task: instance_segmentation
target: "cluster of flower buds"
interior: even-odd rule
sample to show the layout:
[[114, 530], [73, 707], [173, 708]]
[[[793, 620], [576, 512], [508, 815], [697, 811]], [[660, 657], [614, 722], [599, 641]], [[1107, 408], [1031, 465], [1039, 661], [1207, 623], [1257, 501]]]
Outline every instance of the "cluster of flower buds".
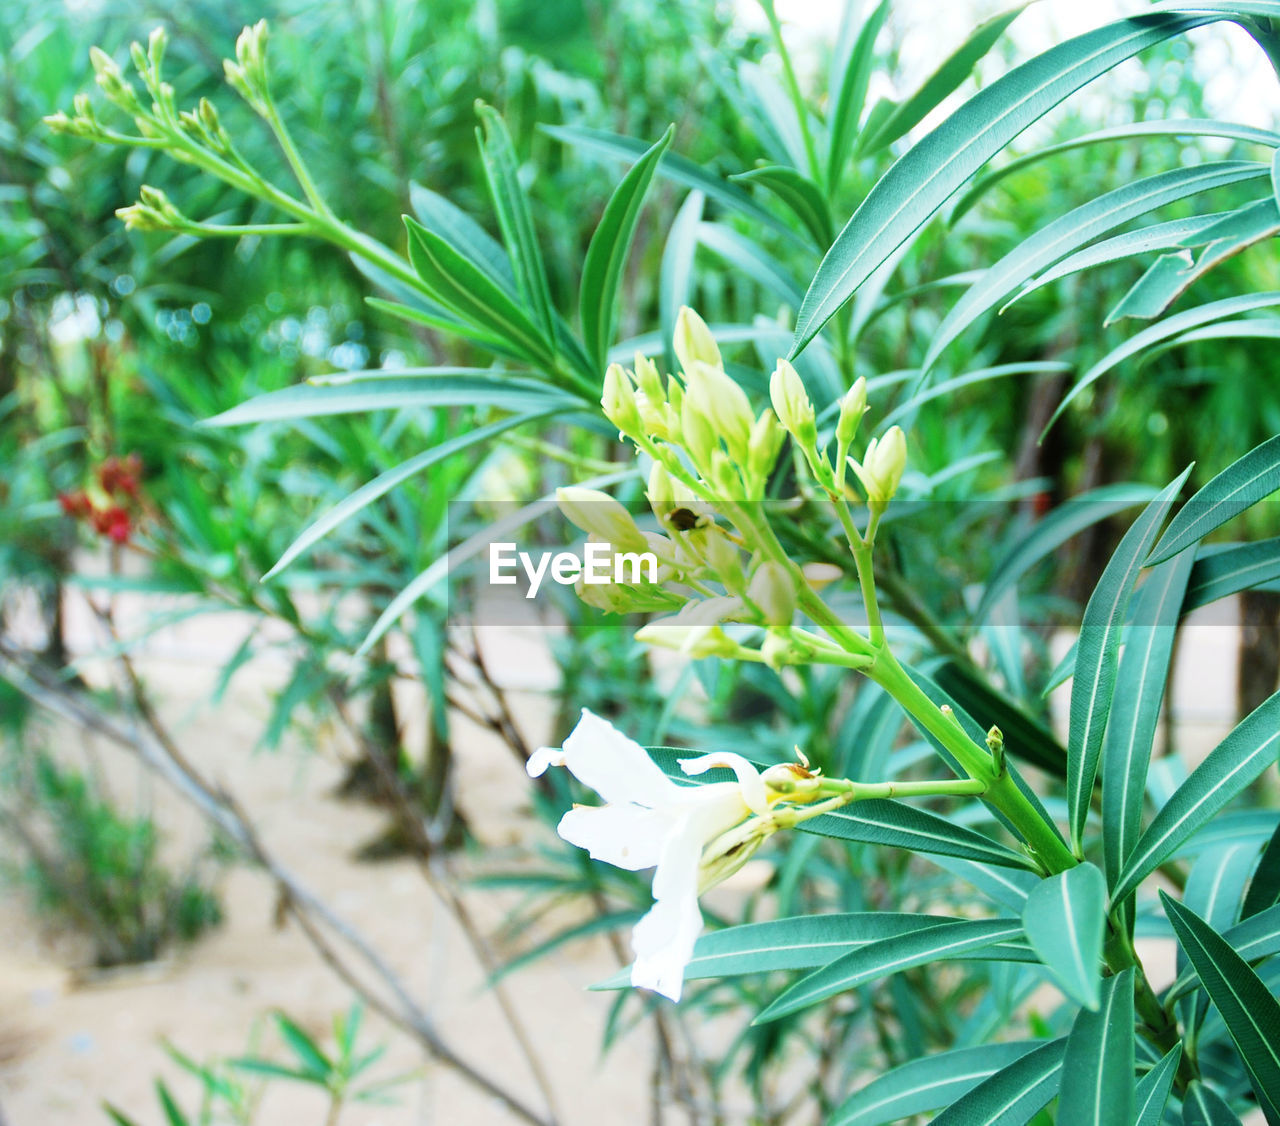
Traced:
[[86, 521], [94, 532], [120, 545], [128, 543], [136, 526], [136, 518], [141, 504], [141, 461], [135, 452], [122, 459], [113, 455], [107, 458], [98, 466], [93, 487], [68, 493], [59, 493], [57, 498], [63, 512], [74, 519]]
[[244, 28], [236, 40], [236, 60], [224, 60], [224, 70], [227, 83], [259, 113], [265, 116], [270, 111], [266, 46], [268, 35], [267, 20], [259, 20], [255, 25]]
[[784, 438], [773, 410], [767, 409], [757, 418], [744, 391], [726, 372], [718, 347], [707, 325], [688, 307], [679, 310], [673, 346], [681, 368], [681, 379], [670, 375], [664, 383], [652, 361], [637, 354], [634, 371], [627, 371], [615, 363], [606, 372], [602, 402], [605, 414], [624, 437], [630, 438], [676, 476], [681, 475], [681, 463], [675, 448], [683, 449], [697, 474], [716, 494], [727, 499], [760, 500]]

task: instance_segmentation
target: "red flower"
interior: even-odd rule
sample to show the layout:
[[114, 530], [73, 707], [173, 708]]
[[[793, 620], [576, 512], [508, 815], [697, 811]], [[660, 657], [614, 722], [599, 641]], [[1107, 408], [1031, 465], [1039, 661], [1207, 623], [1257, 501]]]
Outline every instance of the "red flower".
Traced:
[[57, 499], [65, 515], [78, 519], [88, 516], [93, 510], [92, 502], [83, 489], [70, 493], [61, 492], [57, 494]]

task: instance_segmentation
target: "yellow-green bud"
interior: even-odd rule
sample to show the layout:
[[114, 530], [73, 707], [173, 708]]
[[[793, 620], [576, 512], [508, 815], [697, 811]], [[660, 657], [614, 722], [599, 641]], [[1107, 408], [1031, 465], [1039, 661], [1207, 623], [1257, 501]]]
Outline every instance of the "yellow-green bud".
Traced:
[[[726, 446], [733, 458], [741, 463], [746, 464], [751, 430], [756, 420], [748, 398], [739, 385], [719, 367], [696, 361], [685, 366], [686, 381], [685, 402], [695, 404], [698, 412], [708, 420], [715, 433], [724, 440]], [[682, 419], [687, 417], [687, 411], [682, 414]]]
[[851, 458], [849, 462], [865, 489], [870, 503], [883, 506], [889, 502], [897, 491], [906, 463], [906, 445], [905, 436], [900, 427], [894, 426], [879, 439], [871, 439], [861, 464]]
[[812, 561], [802, 565], [802, 572], [809, 587], [815, 591], [820, 591], [843, 577], [844, 571], [838, 566], [831, 563], [816, 561]]
[[776, 671], [787, 665], [794, 664], [804, 658], [804, 653], [791, 636], [788, 628], [769, 628], [760, 650], [764, 663]]
[[760, 611], [767, 625], [777, 627], [789, 627], [794, 617], [797, 600], [795, 584], [789, 572], [781, 563], [766, 561], [758, 566], [751, 579], [746, 596]]
[[621, 366], [615, 363], [610, 365], [605, 374], [602, 398], [602, 407], [607, 418], [619, 431], [621, 436], [637, 435], [642, 427], [642, 420], [635, 393], [631, 383]]
[[722, 500], [738, 500], [745, 499], [745, 491], [740, 471], [731, 458], [717, 448], [712, 453], [708, 481]]
[[802, 380], [795, 368], [786, 359], [780, 359], [770, 381], [770, 396], [773, 407], [780, 424], [805, 448], [811, 448], [816, 442], [815, 411], [806, 391]]
[[636, 382], [642, 394], [655, 406], [659, 405], [665, 401], [665, 395], [662, 379], [655, 364], [647, 357], [640, 353], [636, 353], [634, 367]]
[[682, 370], [688, 375], [693, 363], [703, 363], [719, 368], [723, 367], [720, 351], [708, 327], [698, 314], [685, 305], [678, 312], [674, 335], [674, 349]]
[[662, 619], [646, 625], [636, 632], [635, 639], [647, 644], [673, 649], [694, 658], [714, 656], [734, 656], [738, 650], [738, 644], [730, 639], [718, 625], [678, 625], [671, 619]]
[[734, 593], [740, 593], [743, 586], [744, 574], [741, 553], [720, 528], [711, 527], [707, 529], [707, 533], [703, 548], [703, 555], [709, 568], [726, 589]]
[[700, 472], [707, 473], [713, 452], [719, 452], [716, 434], [710, 419], [699, 407], [699, 400], [691, 393], [683, 397], [680, 412], [680, 434], [681, 442]]
[[130, 43], [130, 56], [135, 69], [145, 83], [151, 77], [148, 55], [137, 41]]
[[840, 449], [847, 449], [856, 433], [862, 417], [867, 409], [867, 394], [865, 377], [859, 377], [843, 398], [836, 429], [836, 437]]
[[675, 498], [672, 479], [666, 467], [655, 461], [650, 470], [646, 493], [655, 514], [661, 521], [664, 514], [673, 506]]
[[617, 549], [645, 551], [647, 542], [631, 515], [619, 501], [603, 492], [579, 487], [565, 487], [557, 490], [556, 498], [559, 507], [566, 518], [580, 529]]
[[773, 411], [766, 409], [756, 421], [752, 428], [748, 444], [747, 473], [749, 478], [762, 484], [766, 481], [774, 466], [783, 440], [783, 432]]
[[168, 43], [168, 36], [163, 26], [157, 26], [150, 34], [148, 42], [148, 57], [153, 71], [158, 77]]

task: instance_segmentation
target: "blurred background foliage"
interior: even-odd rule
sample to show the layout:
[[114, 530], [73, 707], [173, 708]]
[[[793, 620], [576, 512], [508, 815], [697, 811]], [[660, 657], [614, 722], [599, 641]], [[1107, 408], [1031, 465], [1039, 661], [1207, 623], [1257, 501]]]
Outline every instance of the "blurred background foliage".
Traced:
[[[359, 666], [348, 660], [386, 604], [449, 545], [447, 501], [510, 489], [527, 501], [569, 478], [530, 435], [438, 462], [342, 525], [280, 579], [259, 582], [312, 516], [410, 456], [489, 420], [483, 407], [353, 415], [231, 430], [200, 429], [196, 423], [255, 396], [330, 371], [478, 362], [474, 345], [370, 311], [371, 283], [339, 249], [314, 241], [126, 234], [114, 211], [156, 181], [190, 214], [247, 224], [266, 218], [255, 203], [154, 153], [89, 144], [45, 130], [40, 119], [92, 87], [91, 43], [118, 57], [160, 21], [170, 29], [168, 70], [183, 105], [212, 96], [251, 163], [276, 173], [284, 165], [249, 110], [225, 95], [220, 65], [245, 23], [270, 20], [273, 86], [297, 143], [336, 214], [397, 250], [417, 183], [446, 198], [498, 237], [476, 139], [476, 102], [495, 106], [512, 134], [557, 308], [573, 308], [582, 260], [620, 169], [546, 128], [602, 129], [651, 143], [675, 122], [674, 151], [718, 178], [786, 160], [796, 144], [775, 114], [781, 67], [768, 39], [713, 2], [368, 0], [353, 5], [189, 3], [142, 8], [109, 0], [74, 7], [14, 0], [0, 29], [5, 66], [0, 117], [0, 482], [0, 625], [38, 607], [38, 647], [55, 672], [68, 667], [60, 610], [68, 583], [92, 590], [109, 636], [112, 592], [164, 594], [176, 615], [236, 610], [253, 616], [219, 689], [265, 647], [287, 652], [291, 668], [262, 741], [337, 722], [355, 745], [348, 786], [388, 805], [387, 836], [351, 845], [373, 855], [463, 843], [467, 827], [450, 796], [450, 635], [439, 606], [421, 610]], [[940, 630], [961, 637], [974, 592], [1034, 517], [1087, 490], [1119, 482], [1164, 483], [1194, 459], [1193, 488], [1280, 427], [1265, 338], [1197, 342], [1168, 353], [1142, 377], [1101, 382], [1037, 442], [1072, 377], [1055, 370], [975, 383], [906, 416], [918, 480], [964, 463], [970, 470], [934, 484], [930, 499], [954, 505], [955, 520], [916, 534], [908, 521], [890, 535], [894, 576]], [[798, 684], [757, 668], [700, 662], [660, 689], [640, 649], [566, 599], [567, 632], [556, 643], [563, 708], [625, 715], [641, 742], [753, 748], [760, 759], [784, 759], [798, 743], [832, 773], [871, 777], [895, 750], [911, 759], [885, 698], [814, 669]], [[1114, 187], [1175, 166], [1258, 154], [1243, 142], [1158, 136], [1074, 148], [1010, 174], [952, 224], [931, 224], [900, 263], [840, 374], [874, 377], [918, 367], [964, 281], [1046, 222]], [[736, 182], [779, 219], [775, 230], [709, 200], [699, 220], [686, 297], [712, 323], [750, 324], [796, 306], [824, 251], [761, 187]], [[967, 331], [941, 358], [938, 380], [983, 368], [1062, 360], [1081, 370], [1134, 330], [1099, 325], [1142, 270], [1128, 259], [1052, 283]], [[982, 659], [1025, 721], [1043, 724], [1048, 627], [1077, 615], [1125, 525], [1092, 526], [1019, 588], [1028, 655], [1005, 659], [993, 642]], [[777, 848], [773, 911], [895, 907], [909, 854], [801, 840]], [[1119, 122], [1210, 116], [1184, 38], [1147, 51], [1139, 77], [1109, 102], [1068, 103], [1035, 142], [1046, 145]], [[687, 189], [670, 177], [655, 181], [623, 278], [619, 337], [636, 338], [670, 319], [661, 284]], [[563, 894], [606, 898], [596, 929], [624, 927], [647, 901], [645, 882], [560, 851], [547, 860]], [[144, 839], [138, 855], [153, 863], [145, 822], [113, 822], [73, 768], [49, 765], [24, 795], [33, 809]], [[912, 1047], [955, 1043], [926, 978], [907, 974], [876, 991], [871, 1009], [904, 1022]], [[873, 1047], [860, 1013], [840, 1010], [811, 1093], [826, 1108]], [[1280, 288], [1280, 267], [1267, 245], [1232, 258], [1196, 284], [1196, 301]], [[918, 129], [856, 155], [829, 185], [837, 230]], [[737, 1045], [768, 1122], [766, 1065], [785, 1063], [786, 1022], [743, 1031]], [[404, 676], [421, 678], [432, 714], [423, 746], [406, 747], [391, 685]], [[725, 347], [733, 370], [755, 393], [790, 335], [785, 323], [776, 339]], [[606, 463], [618, 456], [610, 435], [545, 424], [536, 437]], [[121, 509], [119, 541], [65, 510], [79, 492]], [[758, 1008], [758, 986], [731, 981], [706, 986], [706, 1009]], [[972, 1027], [998, 1022], [1020, 1001], [992, 972]], [[1239, 188], [1166, 206], [1161, 220], [1240, 205]], [[817, 112], [831, 108], [825, 78], [831, 41], [801, 81]], [[911, 889], [914, 905], [954, 894], [954, 880], [934, 869]], [[1275, 605], [1264, 597], [1255, 607], [1271, 656], [1259, 679], [1275, 683]], [[139, 454], [136, 491], [110, 489], [103, 466]], [[876, 70], [893, 74], [899, 49], [892, 17], [876, 51]], [[1249, 539], [1280, 533], [1270, 505], [1249, 513]], [[546, 887], [546, 873], [488, 873], [489, 884]], [[877, 412], [909, 399], [909, 381], [883, 385]], [[648, 1001], [621, 994], [609, 1036]], [[130, 684], [112, 706], [146, 709], [145, 685]], [[956, 987], [958, 1006], [989, 971], [980, 968]], [[540, 795], [540, 812], [562, 808], [568, 792]], [[173, 898], [176, 877], [156, 877], [157, 899]], [[676, 707], [689, 693], [702, 696], [698, 717]], [[713, 1090], [726, 1073], [707, 1065]]]

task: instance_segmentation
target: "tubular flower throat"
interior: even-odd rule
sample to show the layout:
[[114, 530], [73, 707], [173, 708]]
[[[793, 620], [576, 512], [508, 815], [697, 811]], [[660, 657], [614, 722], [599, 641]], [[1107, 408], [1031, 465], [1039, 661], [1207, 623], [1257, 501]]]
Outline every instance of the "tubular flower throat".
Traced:
[[529, 775], [537, 778], [551, 765], [564, 766], [583, 783], [596, 791], [606, 804], [592, 807], [578, 806], [565, 813], [558, 826], [559, 836], [597, 858], [629, 871], [656, 867], [653, 883], [654, 906], [634, 927], [631, 983], [679, 1001], [686, 966], [703, 923], [697, 895], [736, 870], [776, 828], [770, 818], [770, 790], [753, 764], [737, 754], [717, 753], [679, 761], [685, 774], [696, 775], [718, 766], [734, 770], [736, 781], [684, 786], [667, 777], [640, 745], [585, 708], [581, 719], [561, 748], [539, 748], [526, 764]]

